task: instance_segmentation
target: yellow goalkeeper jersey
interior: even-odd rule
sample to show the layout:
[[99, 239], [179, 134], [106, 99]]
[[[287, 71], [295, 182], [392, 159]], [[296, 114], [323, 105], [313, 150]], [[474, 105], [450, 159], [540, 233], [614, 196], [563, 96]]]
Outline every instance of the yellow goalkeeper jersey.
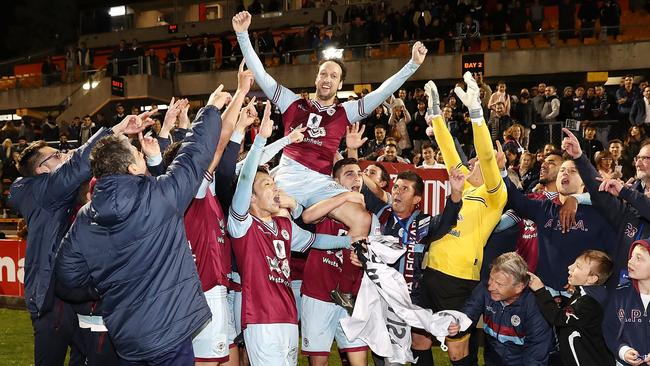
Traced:
[[[507, 202], [507, 191], [496, 162], [490, 134], [485, 120], [480, 125], [473, 123], [473, 138], [484, 181], [483, 185], [475, 187], [466, 182], [463, 194], [463, 203], [456, 226], [442, 238], [432, 243], [429, 248], [427, 267], [461, 279], [474, 280], [480, 280], [480, 272], [483, 260], [483, 249], [494, 228], [498, 224], [503, 210]], [[454, 167], [459, 168], [466, 175], [470, 172], [462, 163], [454, 144], [453, 139], [442, 117], [437, 115], [432, 122], [436, 140], [442, 152], [445, 164], [448, 171]]]

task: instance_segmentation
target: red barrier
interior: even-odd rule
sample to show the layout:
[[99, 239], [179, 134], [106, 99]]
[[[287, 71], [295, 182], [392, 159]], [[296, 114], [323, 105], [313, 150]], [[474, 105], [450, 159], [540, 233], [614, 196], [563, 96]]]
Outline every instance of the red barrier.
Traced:
[[19, 240], [0, 240], [0, 295], [7, 296], [15, 296], [24, 297], [24, 267], [26, 247], [26, 242]]
[[[431, 215], [435, 215], [441, 212], [444, 207], [446, 195], [449, 189], [448, 184], [448, 172], [444, 169], [431, 169], [415, 168], [412, 164], [394, 163], [385, 163], [381, 163], [387, 170], [392, 178], [389, 184], [389, 192], [397, 175], [403, 171], [410, 170], [415, 172], [424, 180], [425, 188], [424, 197], [420, 209], [424, 212]], [[374, 163], [373, 161], [362, 160], [358, 161], [362, 169]]]

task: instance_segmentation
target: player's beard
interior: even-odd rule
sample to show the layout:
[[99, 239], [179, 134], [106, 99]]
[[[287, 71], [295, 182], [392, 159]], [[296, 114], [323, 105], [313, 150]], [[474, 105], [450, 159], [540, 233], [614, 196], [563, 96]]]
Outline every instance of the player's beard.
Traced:
[[323, 88], [322, 90], [322, 87], [317, 89], [317, 97], [319, 100], [328, 102], [330, 101], [336, 96], [337, 90], [333, 88], [330, 88], [330, 92], [329, 94], [325, 94]]

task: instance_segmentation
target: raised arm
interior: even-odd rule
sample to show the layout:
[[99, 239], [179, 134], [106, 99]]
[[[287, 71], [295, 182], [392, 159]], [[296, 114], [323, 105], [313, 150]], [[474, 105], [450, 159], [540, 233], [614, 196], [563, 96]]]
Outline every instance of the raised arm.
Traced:
[[229, 93], [222, 92], [223, 85], [220, 85], [212, 94], [208, 101], [208, 105], [200, 110], [192, 124], [191, 132], [185, 139], [175, 158], [168, 168], [166, 174], [156, 178], [161, 190], [170, 202], [174, 203], [180, 212], [184, 212], [196, 193], [205, 171], [213, 157], [221, 129], [221, 115], [219, 111], [231, 98]]
[[419, 41], [413, 45], [412, 52], [412, 56], [408, 63], [399, 71], [381, 84], [378, 88], [357, 101], [348, 101], [343, 103], [348, 119], [351, 123], [357, 122], [367, 117], [376, 107], [380, 105], [400, 87], [409, 77], [413, 75], [424, 61], [427, 53], [427, 48]]
[[467, 91], [465, 91], [457, 85], [454, 90], [463, 103], [469, 110], [470, 117], [472, 122], [474, 144], [484, 180], [485, 187], [489, 193], [497, 193], [502, 183], [500, 172], [496, 161], [489, 130], [483, 116], [483, 111], [480, 100], [480, 90], [476, 82], [470, 72], [466, 72], [463, 77], [467, 87]]
[[292, 221], [292, 238], [291, 247], [292, 251], [303, 252], [310, 248], [320, 249], [322, 250], [345, 249], [350, 248], [350, 236], [339, 236], [323, 234], [315, 234], [301, 228]]
[[248, 154], [248, 158], [240, 173], [232, 203], [230, 207], [228, 221], [228, 228], [230, 235], [236, 238], [242, 237], [251, 225], [252, 220], [249, 214], [250, 202], [252, 195], [254, 181], [261, 156], [262, 151], [267, 139], [271, 134], [272, 128], [272, 122], [270, 119], [270, 104], [267, 100], [262, 122], [260, 127], [260, 131], [254, 141]]
[[462, 206], [462, 194], [464, 189], [465, 177], [460, 171], [459, 169], [453, 169], [449, 175], [449, 180], [452, 192], [448, 197], [442, 214], [434, 216], [429, 222], [429, 226], [427, 235], [423, 241], [427, 245], [441, 238], [449, 232], [457, 223], [459, 213]]
[[291, 103], [299, 98], [287, 88], [277, 83], [265, 70], [263, 64], [254, 50], [248, 35], [248, 29], [251, 23], [252, 17], [246, 10], [235, 15], [232, 20], [233, 28], [236, 33], [238, 42], [246, 63], [252, 71], [255, 77], [257, 83], [271, 101], [279, 107], [283, 114]]

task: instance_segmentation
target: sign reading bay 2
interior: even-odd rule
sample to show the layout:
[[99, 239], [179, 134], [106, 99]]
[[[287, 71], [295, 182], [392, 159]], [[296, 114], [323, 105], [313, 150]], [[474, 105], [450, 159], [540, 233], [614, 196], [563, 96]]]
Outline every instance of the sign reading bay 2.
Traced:
[[462, 54], [462, 74], [468, 71], [473, 74], [480, 74], [485, 75], [485, 69], [484, 54]]

